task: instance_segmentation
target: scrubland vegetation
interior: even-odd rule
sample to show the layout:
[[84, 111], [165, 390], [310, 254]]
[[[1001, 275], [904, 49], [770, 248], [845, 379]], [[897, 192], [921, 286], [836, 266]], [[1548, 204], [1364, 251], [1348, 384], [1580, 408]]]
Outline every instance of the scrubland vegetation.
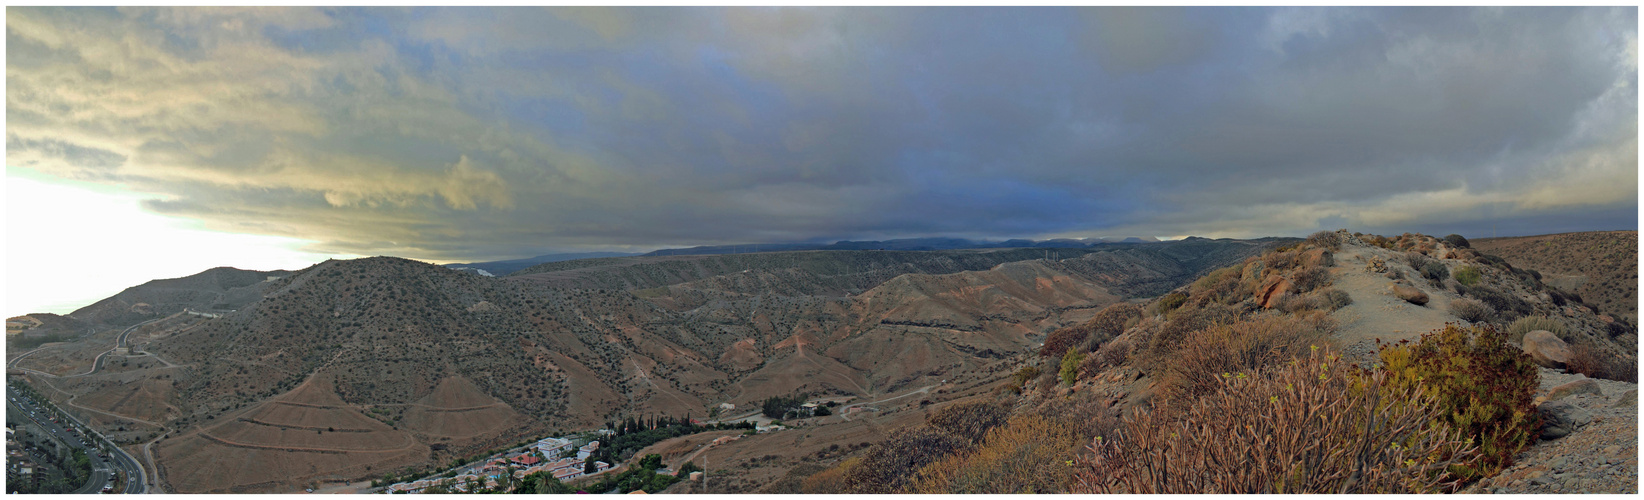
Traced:
[[[1368, 245], [1396, 250], [1408, 276], [1386, 265], [1375, 274], [1424, 281], [1424, 287], [1455, 288], [1462, 298], [1449, 299], [1447, 311], [1461, 320], [1413, 339], [1380, 345], [1370, 357], [1348, 362], [1333, 341], [1338, 325], [1329, 313], [1355, 303], [1351, 294], [1331, 287], [1335, 255], [1348, 241], [1346, 233], [1328, 232], [1221, 269], [1147, 303], [1120, 303], [1101, 310], [1090, 321], [1052, 332], [1030, 360], [1012, 373], [989, 398], [936, 408], [926, 420], [803, 482], [806, 493], [1446, 493], [1499, 473], [1538, 438], [1541, 424], [1533, 399], [1539, 383], [1538, 368], [1517, 344], [1527, 331], [1547, 330], [1571, 341], [1571, 370], [1597, 377], [1629, 380], [1636, 358], [1615, 355], [1598, 339], [1618, 337], [1601, 327], [1592, 337], [1579, 335], [1563, 321], [1537, 314], [1577, 301], [1548, 290], [1536, 275], [1470, 250], [1466, 238], [1352, 236]], [[1545, 294], [1537, 304], [1514, 290]]]

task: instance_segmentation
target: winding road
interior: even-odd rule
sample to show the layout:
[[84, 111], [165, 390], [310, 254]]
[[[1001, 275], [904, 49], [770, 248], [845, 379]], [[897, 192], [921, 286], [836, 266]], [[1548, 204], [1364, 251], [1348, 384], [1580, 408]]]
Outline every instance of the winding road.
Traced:
[[[128, 479], [121, 493], [134, 494], [143, 494], [150, 491], [150, 481], [145, 469], [139, 461], [99, 432], [81, 421], [71, 413], [64, 411], [63, 415], [83, 434], [88, 433], [94, 437], [91, 442], [65, 436], [61, 427], [40, 416], [30, 416], [36, 423], [60, 436], [65, 443], [95, 453], [97, 449], [93, 442], [105, 443], [110, 451], [107, 458], [99, 459], [97, 463], [105, 466], [94, 471], [94, 480], [98, 472], [106, 473], [107, 477], [104, 483], [93, 480], [83, 487], [82, 493], [91, 493], [99, 490], [101, 484], [110, 484], [114, 482], [114, 474], [116, 470], [123, 472]], [[127, 327], [117, 338], [115, 347], [98, 355], [91, 370], [75, 377], [93, 374], [102, 369], [106, 357], [116, 349], [127, 346], [129, 336], [138, 327], [167, 318], [159, 318]], [[13, 405], [21, 407], [24, 401], [35, 406], [38, 414], [39, 406], [51, 405], [50, 402], [32, 402], [8, 385], [7, 394]], [[35, 370], [17, 368], [18, 362], [30, 355], [43, 349], [42, 347], [13, 358], [7, 365], [9, 369], [19, 369], [44, 376], [56, 378], [56, 376]]]

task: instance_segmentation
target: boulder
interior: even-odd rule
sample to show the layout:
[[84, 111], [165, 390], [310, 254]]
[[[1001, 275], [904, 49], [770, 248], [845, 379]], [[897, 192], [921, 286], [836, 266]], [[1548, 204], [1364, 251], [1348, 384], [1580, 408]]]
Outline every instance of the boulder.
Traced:
[[1384, 260], [1380, 257], [1372, 257], [1369, 261], [1366, 267], [1366, 270], [1373, 273], [1382, 273], [1387, 272], [1388, 269]]
[[1429, 299], [1428, 295], [1412, 286], [1397, 284], [1393, 284], [1392, 287], [1393, 294], [1399, 298], [1413, 304], [1420, 305], [1424, 305], [1428, 303]]
[[1334, 267], [1334, 262], [1333, 253], [1323, 248], [1317, 248], [1304, 252], [1301, 257], [1302, 262], [1305, 266], [1328, 267]]
[[1541, 439], [1556, 439], [1568, 435], [1591, 421], [1593, 416], [1585, 410], [1567, 401], [1552, 401], [1538, 406], [1537, 410], [1542, 419]]
[[1259, 289], [1256, 297], [1261, 307], [1270, 309], [1275, 306], [1279, 298], [1289, 293], [1293, 288], [1289, 280], [1281, 276], [1273, 275], [1266, 280]]
[[1553, 387], [1548, 394], [1545, 400], [1552, 401], [1579, 394], [1588, 394], [1602, 396], [1602, 391], [1596, 382], [1591, 379], [1582, 379]]
[[1637, 392], [1636, 388], [1625, 392], [1618, 398], [1616, 402], [1611, 405], [1614, 408], [1637, 407], [1636, 398]]
[[1566, 367], [1570, 357], [1569, 345], [1547, 330], [1537, 330], [1526, 333], [1522, 341], [1523, 351], [1531, 357], [1534, 362], [1541, 366], [1556, 369], [1562, 369]]

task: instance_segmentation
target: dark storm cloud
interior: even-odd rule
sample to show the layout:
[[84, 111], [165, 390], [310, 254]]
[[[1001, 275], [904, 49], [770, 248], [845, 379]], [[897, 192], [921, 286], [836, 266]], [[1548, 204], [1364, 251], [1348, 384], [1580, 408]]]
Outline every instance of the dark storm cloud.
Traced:
[[66, 176], [107, 179], [166, 197], [148, 209], [202, 219], [216, 229], [307, 237], [326, 251], [462, 260], [529, 255], [540, 250], [937, 235], [993, 238], [1110, 235], [1292, 236], [1326, 228], [1513, 227], [1514, 235], [1628, 221], [1618, 214], [1637, 208], [1636, 20], [1634, 8], [1378, 9], [1303, 8], [587, 9], [11, 9], [8, 21], [8, 162]]

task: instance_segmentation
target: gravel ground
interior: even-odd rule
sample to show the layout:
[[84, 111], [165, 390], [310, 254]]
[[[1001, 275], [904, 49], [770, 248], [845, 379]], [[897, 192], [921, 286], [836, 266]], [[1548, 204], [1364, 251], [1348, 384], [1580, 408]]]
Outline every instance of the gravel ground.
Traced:
[[[1579, 395], [1562, 398], [1593, 414], [1593, 421], [1570, 435], [1551, 441], [1541, 440], [1515, 458], [1515, 464], [1496, 476], [1482, 481], [1467, 489], [1467, 493], [1531, 494], [1536, 493], [1599, 493], [1638, 494], [1638, 425], [1636, 404], [1620, 407], [1613, 407], [1625, 392], [1638, 389], [1636, 384], [1594, 378], [1603, 395]], [[1545, 396], [1550, 388], [1587, 377], [1544, 368], [1541, 372], [1540, 396]]]

